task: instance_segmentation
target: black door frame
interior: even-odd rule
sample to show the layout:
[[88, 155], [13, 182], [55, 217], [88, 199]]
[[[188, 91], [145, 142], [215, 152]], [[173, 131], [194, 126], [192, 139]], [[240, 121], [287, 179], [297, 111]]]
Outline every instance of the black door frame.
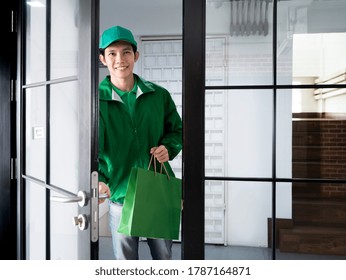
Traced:
[[183, 192], [184, 206], [182, 216], [182, 259], [191, 260], [203, 260], [205, 255], [204, 251], [205, 211], [204, 173], [205, 157], [204, 142], [205, 132], [204, 128], [205, 110], [204, 106], [205, 96], [205, 25], [206, 19], [205, 15], [206, 5], [206, 0], [197, 0], [193, 1], [183, 1], [183, 87], [182, 92], [183, 98], [182, 102], [183, 106], [183, 150], [182, 154], [183, 158]]
[[18, 5], [19, 1], [15, 0], [10, 3], [1, 9], [0, 14], [0, 28], [3, 39], [2, 50], [0, 54], [0, 133], [0, 157], [1, 155], [0, 168], [0, 240], [1, 244], [11, 244], [11, 250], [1, 250], [0, 255], [0, 259], [7, 260], [12, 260], [16, 259], [17, 246], [16, 245], [17, 202], [16, 177], [16, 160], [17, 156], [16, 147], [16, 89], [17, 49], [17, 30], [16, 25], [18, 10]]

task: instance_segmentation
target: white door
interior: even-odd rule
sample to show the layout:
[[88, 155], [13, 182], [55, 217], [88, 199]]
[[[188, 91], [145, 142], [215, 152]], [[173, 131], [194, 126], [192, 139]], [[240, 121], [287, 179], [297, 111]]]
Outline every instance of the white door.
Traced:
[[22, 220], [25, 225], [23, 229], [23, 247], [25, 259], [98, 259], [98, 229], [97, 154], [97, 120], [96, 83], [97, 55], [95, 51], [99, 34], [96, 30], [98, 18], [98, 0], [41, 0], [32, 2], [23, 1], [22, 60], [22, 78], [20, 94], [21, 112], [21, 153], [20, 172], [22, 180], [21, 196], [24, 207]]

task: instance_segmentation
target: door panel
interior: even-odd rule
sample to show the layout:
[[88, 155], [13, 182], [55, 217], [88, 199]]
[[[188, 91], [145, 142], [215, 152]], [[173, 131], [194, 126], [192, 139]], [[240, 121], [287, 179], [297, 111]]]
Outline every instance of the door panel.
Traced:
[[94, 259], [98, 257], [98, 220], [90, 221], [90, 217], [98, 217], [98, 192], [91, 189], [91, 182], [94, 182], [93, 188], [97, 188], [97, 149], [97, 129], [96, 74], [96, 35], [98, 38], [98, 0], [47, 0], [41, 2], [40, 7], [34, 7], [25, 2], [24, 9], [25, 18], [23, 54], [25, 63], [22, 88], [23, 120], [21, 119], [23, 139], [23, 166], [21, 171], [25, 195], [25, 229], [26, 259]]
[[50, 90], [50, 173], [50, 180], [53, 185], [61, 186], [65, 189], [74, 193], [77, 193], [79, 189], [78, 182], [78, 147], [80, 143], [78, 138], [79, 132], [79, 124], [78, 99], [78, 81], [72, 81], [59, 84], [51, 85]]
[[46, 77], [46, 55], [47, 47], [46, 43], [47, 35], [47, 28], [46, 26], [47, 16], [46, 12], [47, 2], [46, 0], [41, 1], [42, 7], [32, 7], [29, 5], [24, 4], [24, 11], [26, 19], [25, 26], [23, 30], [25, 33], [25, 54], [24, 58], [25, 64], [25, 77], [26, 83], [33, 83], [45, 81]]
[[38, 87], [26, 89], [23, 93], [25, 104], [25, 127], [27, 128], [25, 132], [25, 149], [26, 153], [25, 158], [26, 175], [34, 177], [40, 180], [45, 180], [46, 174], [45, 165], [46, 167], [46, 143], [45, 139], [46, 131], [46, 111], [45, 107], [46, 101], [46, 88], [42, 86]]
[[45, 259], [46, 255], [46, 205], [45, 201], [46, 197], [46, 190], [39, 185], [34, 182], [27, 181], [25, 191], [26, 189], [26, 196], [25, 200], [26, 206], [26, 214], [25, 218], [26, 222], [25, 230], [26, 238], [26, 258], [35, 260], [38, 259]]
[[74, 76], [78, 74], [78, 54], [79, 42], [78, 40], [80, 32], [79, 23], [79, 0], [51, 0], [51, 44], [50, 71], [51, 79], [55, 79], [65, 77]]

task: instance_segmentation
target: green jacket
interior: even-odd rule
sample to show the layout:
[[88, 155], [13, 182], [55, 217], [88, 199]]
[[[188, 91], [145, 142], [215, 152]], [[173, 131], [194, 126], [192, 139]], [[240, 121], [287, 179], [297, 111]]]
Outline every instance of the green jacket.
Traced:
[[[132, 167], [148, 168], [150, 157], [150, 149], [156, 146], [163, 145], [167, 148], [170, 161], [182, 150], [182, 122], [175, 105], [168, 91], [162, 87], [143, 79], [136, 75], [138, 82], [138, 87], [133, 115], [132, 118], [127, 108], [117, 93], [113, 89], [108, 75], [100, 84], [99, 89], [99, 174], [99, 181], [105, 182], [109, 186], [111, 193], [110, 200], [116, 202], [123, 203], [126, 192], [129, 177]], [[175, 176], [168, 162], [165, 165], [168, 172], [171, 176]]]

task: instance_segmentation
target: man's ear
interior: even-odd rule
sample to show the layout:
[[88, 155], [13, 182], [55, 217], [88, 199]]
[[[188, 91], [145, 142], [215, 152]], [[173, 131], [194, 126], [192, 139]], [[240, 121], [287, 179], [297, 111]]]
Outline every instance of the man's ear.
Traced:
[[99, 56], [99, 59], [103, 65], [107, 66], [105, 59], [105, 58], [101, 53]]
[[134, 55], [135, 55], [134, 59], [135, 61], [136, 63], [139, 58], [139, 53], [137, 50]]

